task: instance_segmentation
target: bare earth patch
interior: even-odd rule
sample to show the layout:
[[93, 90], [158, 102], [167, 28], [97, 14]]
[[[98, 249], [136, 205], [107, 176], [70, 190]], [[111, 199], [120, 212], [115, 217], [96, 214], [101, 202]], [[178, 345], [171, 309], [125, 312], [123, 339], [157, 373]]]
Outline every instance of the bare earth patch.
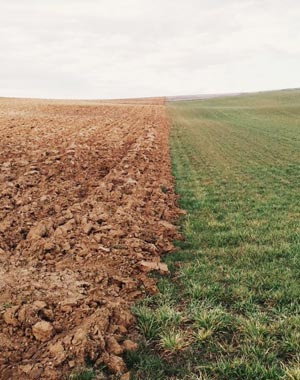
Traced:
[[178, 235], [172, 223], [178, 214], [170, 169], [169, 146], [169, 125], [162, 99], [154, 99], [150, 102], [114, 103], [1, 99], [0, 106], [0, 379], [61, 379], [63, 375], [83, 366], [86, 360], [99, 364], [106, 364], [112, 372], [122, 373], [126, 370], [121, 354], [135, 345], [126, 338], [134, 321], [130, 308], [133, 302], [147, 293], [156, 293], [155, 282], [147, 276], [151, 270], [166, 272], [167, 268], [160, 263], [160, 255], [173, 250], [172, 240]]

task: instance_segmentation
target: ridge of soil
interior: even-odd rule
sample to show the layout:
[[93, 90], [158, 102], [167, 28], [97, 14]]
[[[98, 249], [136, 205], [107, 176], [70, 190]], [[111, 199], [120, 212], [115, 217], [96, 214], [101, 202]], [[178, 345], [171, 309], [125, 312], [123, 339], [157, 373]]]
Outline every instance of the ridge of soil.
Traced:
[[135, 321], [129, 309], [136, 299], [157, 291], [155, 281], [147, 275], [154, 268], [166, 273], [167, 269], [160, 261], [161, 254], [173, 251], [172, 241], [179, 235], [173, 223], [180, 212], [177, 208], [170, 166], [169, 147], [169, 123], [162, 98], [125, 104], [78, 101], [25, 100], [1, 98], [0, 103], [0, 379], [48, 379], [60, 379], [84, 365], [87, 360], [99, 365], [103, 363], [114, 373], [123, 373], [126, 369], [122, 356], [123, 351], [134, 348], [134, 342], [128, 341], [128, 334]]

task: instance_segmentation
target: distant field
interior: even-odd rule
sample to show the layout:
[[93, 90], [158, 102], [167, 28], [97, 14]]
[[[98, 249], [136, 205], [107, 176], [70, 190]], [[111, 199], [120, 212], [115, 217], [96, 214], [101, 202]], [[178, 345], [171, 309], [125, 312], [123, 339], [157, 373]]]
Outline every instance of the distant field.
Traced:
[[205, 94], [187, 95], [171, 96], [167, 97], [167, 101], [171, 102], [184, 101], [201, 100], [208, 99], [229, 97], [245, 95], [242, 93], [230, 93], [228, 94]]
[[300, 148], [300, 91], [284, 91], [278, 92], [229, 98], [170, 103], [169, 109], [173, 124], [171, 143], [173, 170], [177, 183], [177, 190], [181, 197], [181, 206], [189, 212], [182, 222], [182, 231], [186, 238], [185, 242], [178, 243], [179, 252], [165, 259], [173, 270], [172, 276], [160, 280], [161, 295], [144, 300], [136, 309], [139, 327], [145, 338], [145, 346], [136, 354], [129, 355], [128, 361], [134, 369], [135, 379], [270, 380], [300, 380], [300, 372]]

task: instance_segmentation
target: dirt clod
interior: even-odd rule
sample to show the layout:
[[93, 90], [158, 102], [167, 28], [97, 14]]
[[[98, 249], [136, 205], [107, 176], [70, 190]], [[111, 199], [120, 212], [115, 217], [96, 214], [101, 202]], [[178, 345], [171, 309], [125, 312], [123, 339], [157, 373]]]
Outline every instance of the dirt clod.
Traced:
[[120, 380], [130, 380], [131, 375], [130, 372], [128, 372], [124, 374], [120, 377]]
[[144, 260], [140, 262], [140, 269], [145, 272], [156, 271], [158, 271], [162, 273], [163, 274], [165, 274], [169, 272], [167, 265], [164, 263], [154, 262], [144, 261]]
[[107, 358], [108, 359], [104, 361], [105, 363], [108, 367], [110, 371], [114, 373], [119, 374], [123, 373], [126, 369], [126, 366], [123, 359], [120, 357], [115, 355], [111, 355]]
[[53, 330], [53, 326], [50, 323], [45, 321], [40, 321], [42, 322], [38, 322], [33, 326], [32, 331], [35, 338], [39, 341], [44, 342], [50, 339], [53, 334], [54, 328]]
[[17, 318], [16, 317], [16, 312], [19, 308], [18, 306], [14, 306], [9, 308], [4, 312], [3, 317], [3, 318], [7, 325], [18, 326], [19, 322]]
[[120, 345], [114, 337], [108, 337], [106, 340], [106, 346], [108, 353], [118, 355], [122, 354], [123, 350], [122, 346]]
[[123, 343], [124, 350], [129, 351], [136, 351], [138, 349], [138, 345], [137, 343], [130, 340], [125, 340]]

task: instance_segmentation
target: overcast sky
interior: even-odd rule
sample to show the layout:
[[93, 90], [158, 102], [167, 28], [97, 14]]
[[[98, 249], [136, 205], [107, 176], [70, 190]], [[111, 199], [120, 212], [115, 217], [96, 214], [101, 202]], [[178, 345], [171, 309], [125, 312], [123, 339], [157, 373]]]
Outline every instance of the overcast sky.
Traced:
[[111, 98], [250, 91], [296, 87], [300, 87], [300, 0], [100, 0], [0, 0], [0, 96], [63, 98]]

